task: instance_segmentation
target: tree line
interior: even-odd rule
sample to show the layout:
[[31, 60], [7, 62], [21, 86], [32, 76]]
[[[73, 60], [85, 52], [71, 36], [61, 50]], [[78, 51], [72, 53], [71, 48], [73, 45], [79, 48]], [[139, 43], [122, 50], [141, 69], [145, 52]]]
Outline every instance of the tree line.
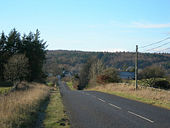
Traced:
[[[135, 53], [129, 52], [117, 52], [113, 53], [105, 52], [89, 52], [77, 51], [57, 50], [51, 50], [47, 51], [47, 58], [46, 62], [45, 67], [46, 72], [51, 73], [55, 74], [54, 75], [58, 74], [58, 72], [53, 72], [56, 71], [62, 70], [63, 66], [66, 70], [74, 72], [80, 72], [81, 67], [87, 62], [89, 58], [92, 58], [97, 56], [98, 59], [102, 60], [104, 64], [108, 67], [113, 67], [117, 69], [122, 71], [126, 71], [129, 67], [134, 67], [135, 63]], [[143, 69], [146, 67], [153, 65], [161, 65], [161, 67], [165, 68], [166, 71], [169, 75], [170, 73], [170, 54], [166, 54], [164, 53], [160, 54], [156, 53], [139, 53], [139, 69]]]
[[[112, 67], [107, 67], [104, 63], [100, 58], [90, 58], [82, 67], [80, 71], [78, 79], [79, 81], [77, 88], [80, 89], [80, 90], [90, 86], [101, 85], [103, 85], [107, 83], [114, 83], [125, 82], [130, 82], [131, 84], [131, 80], [121, 78], [118, 70]], [[163, 68], [159, 65], [154, 65], [146, 67], [138, 72], [138, 80], [140, 85], [150, 87], [165, 89], [169, 89], [170, 87], [170, 82], [169, 77], [166, 73], [165, 69]]]
[[42, 69], [46, 54], [46, 48], [47, 46], [45, 41], [41, 39], [40, 38], [40, 31], [37, 29], [35, 33], [31, 32], [29, 34], [25, 34], [21, 35], [15, 28], [10, 31], [8, 35], [7, 34], [6, 36], [4, 32], [1, 33], [0, 38], [0, 81], [4, 81], [7, 80], [11, 81], [24, 80], [30, 81], [39, 80], [44, 76], [45, 76]]

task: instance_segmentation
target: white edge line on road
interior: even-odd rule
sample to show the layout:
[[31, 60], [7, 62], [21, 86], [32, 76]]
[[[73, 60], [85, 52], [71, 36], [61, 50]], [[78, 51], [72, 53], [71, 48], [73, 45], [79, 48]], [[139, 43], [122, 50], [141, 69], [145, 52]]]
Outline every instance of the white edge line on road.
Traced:
[[109, 103], [108, 104], [118, 109], [122, 109], [121, 108], [113, 104]]
[[152, 123], [153, 123], [155, 122], [151, 120], [142, 116], [137, 114], [130, 111], [127, 112], [143, 119], [148, 121]]
[[99, 98], [97, 99], [100, 100], [100, 101], [105, 102], [105, 101]]

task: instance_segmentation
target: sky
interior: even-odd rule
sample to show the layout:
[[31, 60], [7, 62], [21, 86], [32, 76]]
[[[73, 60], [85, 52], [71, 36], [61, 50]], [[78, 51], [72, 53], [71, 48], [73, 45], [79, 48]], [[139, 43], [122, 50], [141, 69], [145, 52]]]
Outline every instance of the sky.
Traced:
[[139, 49], [141, 47], [159, 41], [166, 38], [170, 36], [170, 0], [0, 0], [0, 32], [4, 31], [7, 35], [11, 29], [15, 28], [22, 34], [26, 33], [27, 35], [30, 31], [35, 32], [38, 28], [41, 33], [41, 38], [47, 41], [48, 47], [47, 49], [52, 50], [56, 50], [60, 49], [65, 50], [97, 51], [107, 51], [111, 52], [118, 51], [134, 51], [137, 44], [140, 52], [145, 52], [149, 49], [153, 49], [150, 51], [157, 51], [165, 49], [170, 47], [168, 41], [170, 42], [169, 38], [161, 44], [167, 44], [161, 47], [159, 47], [161, 43], [147, 47]]

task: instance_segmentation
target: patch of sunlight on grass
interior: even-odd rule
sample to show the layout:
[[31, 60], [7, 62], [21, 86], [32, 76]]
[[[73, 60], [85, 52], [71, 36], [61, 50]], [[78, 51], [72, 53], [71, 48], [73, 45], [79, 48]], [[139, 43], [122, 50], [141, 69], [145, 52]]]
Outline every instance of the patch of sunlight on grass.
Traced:
[[12, 87], [0, 87], [0, 94], [4, 94], [10, 91]]
[[70, 81], [65, 83], [68, 85], [71, 90], [74, 90], [73, 85], [73, 83], [74, 82]]
[[43, 123], [44, 124], [44, 128], [70, 128], [69, 123], [69, 121], [66, 114], [64, 110], [64, 107], [62, 103], [61, 96], [59, 92], [59, 91], [58, 87], [56, 90], [52, 92], [50, 97], [50, 101], [45, 112], [46, 112], [46, 116], [45, 119]]

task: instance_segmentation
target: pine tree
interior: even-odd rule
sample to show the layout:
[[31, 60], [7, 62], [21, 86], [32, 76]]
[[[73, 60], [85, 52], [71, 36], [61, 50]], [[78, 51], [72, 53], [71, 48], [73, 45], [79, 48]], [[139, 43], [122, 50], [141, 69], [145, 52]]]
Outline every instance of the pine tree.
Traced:
[[6, 41], [6, 37], [4, 33], [5, 32], [2, 32], [0, 38], [0, 81], [4, 79], [3, 78], [4, 66], [3, 66], [5, 62], [5, 47]]
[[20, 49], [22, 45], [21, 42], [20, 33], [16, 31], [15, 27], [9, 34], [7, 39], [7, 43], [5, 48], [7, 51], [9, 55], [10, 56], [14, 55], [14, 54], [19, 52], [19, 48]]

